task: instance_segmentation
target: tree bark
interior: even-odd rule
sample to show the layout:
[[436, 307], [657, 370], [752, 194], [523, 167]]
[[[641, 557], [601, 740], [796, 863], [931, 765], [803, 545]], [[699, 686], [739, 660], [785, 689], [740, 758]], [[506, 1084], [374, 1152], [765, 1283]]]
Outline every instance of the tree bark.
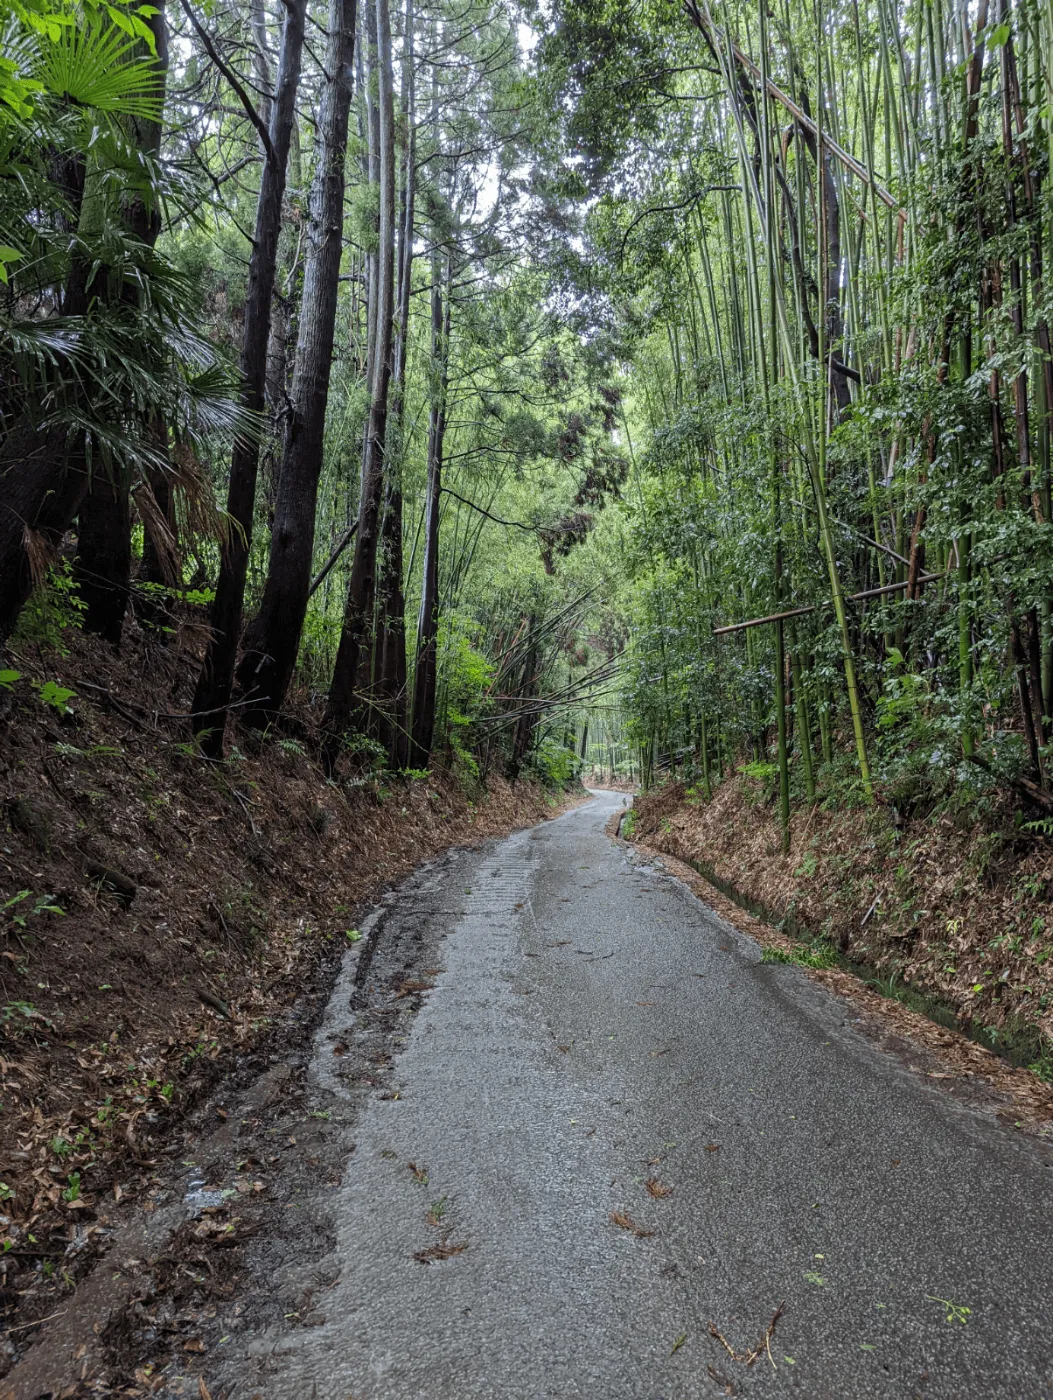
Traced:
[[371, 404], [364, 455], [358, 529], [341, 637], [330, 688], [325, 722], [327, 754], [331, 763], [341, 736], [347, 731], [356, 707], [355, 685], [360, 663], [367, 654], [376, 590], [376, 562], [384, 472], [391, 362], [394, 298], [395, 201], [394, 116], [390, 20], [387, 0], [376, 0], [380, 205], [379, 241], [376, 262], [376, 346], [373, 361]]
[[356, 0], [331, 0], [326, 71], [328, 76], [320, 116], [320, 154], [310, 200], [309, 252], [305, 273], [294, 378], [274, 512], [268, 572], [260, 612], [238, 671], [239, 682], [252, 702], [245, 716], [250, 722], [265, 723], [280, 710], [294, 672], [311, 584], [318, 483], [323, 459], [325, 420], [329, 389], [342, 247], [346, 149], [353, 82]]
[[[271, 149], [264, 160], [250, 263], [241, 356], [242, 400], [244, 406], [259, 415], [265, 407], [266, 357], [287, 161], [292, 133], [304, 35], [306, 0], [286, 0], [286, 11], [269, 135]], [[231, 529], [222, 551], [216, 594], [211, 613], [212, 632], [193, 701], [195, 732], [202, 735], [204, 751], [215, 757], [221, 756], [242, 617], [259, 460], [259, 441], [241, 438], [233, 449], [227, 503]]]
[[[88, 488], [88, 466], [82, 434], [72, 438], [64, 429], [54, 429], [41, 435], [29, 414], [23, 413], [4, 437], [0, 452], [0, 643], [6, 643], [31, 592], [39, 582], [40, 555], [56, 551]], [[69, 231], [80, 226], [85, 194], [86, 162], [79, 152], [60, 160], [55, 175], [69, 206], [68, 225]], [[59, 302], [63, 317], [85, 317], [94, 268], [75, 250]]]
[[405, 607], [403, 576], [403, 499], [401, 471], [405, 455], [403, 436], [411, 285], [412, 281], [416, 170], [414, 40], [414, 0], [406, 1], [402, 72], [402, 109], [407, 133], [403, 169], [399, 232], [396, 314], [397, 331], [391, 389], [394, 446], [399, 456], [388, 453], [388, 482], [382, 539], [382, 570], [379, 585], [377, 671], [378, 703], [382, 712], [383, 738], [392, 768], [406, 768], [409, 754]]
[[445, 295], [437, 251], [432, 258], [431, 321], [431, 353], [436, 375], [436, 385], [430, 409], [427, 460], [427, 479], [424, 529], [425, 535], [421, 602], [418, 619], [412, 728], [411, 767], [427, 767], [433, 746], [437, 687], [437, 637], [439, 621], [439, 530], [449, 359], [450, 312], [449, 287], [451, 277], [449, 257], [447, 261]]

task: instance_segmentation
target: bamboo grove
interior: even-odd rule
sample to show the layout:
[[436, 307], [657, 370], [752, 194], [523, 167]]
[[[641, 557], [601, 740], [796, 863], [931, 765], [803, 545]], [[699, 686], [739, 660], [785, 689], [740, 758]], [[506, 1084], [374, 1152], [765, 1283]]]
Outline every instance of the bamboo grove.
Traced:
[[969, 800], [995, 785], [1012, 787], [1026, 806], [1050, 809], [1050, 716], [1053, 711], [1053, 573], [1050, 544], [1053, 389], [1049, 325], [1052, 6], [1003, 0], [842, 0], [748, 4], [687, 0], [680, 6], [567, 5], [542, 47], [547, 81], [561, 109], [569, 175], [591, 194], [587, 251], [572, 274], [634, 373], [621, 428], [633, 455], [629, 603], [633, 640], [627, 707], [645, 775], [681, 765], [707, 788], [744, 754], [779, 795], [785, 833], [791, 797], [889, 801], [905, 809], [955, 792]]
[[163, 647], [176, 635], [198, 671], [187, 713], [204, 756], [223, 758], [232, 717], [265, 735], [310, 727], [329, 766], [365, 764], [422, 772], [434, 755], [476, 771], [481, 761], [563, 778], [575, 770], [581, 702], [610, 692], [624, 640], [600, 580], [614, 572], [594, 536], [629, 469], [615, 443], [618, 366], [572, 330], [546, 261], [568, 223], [567, 205], [535, 168], [548, 129], [516, 13], [490, 0], [254, 0], [249, 6], [136, 0], [3, 0], [4, 54], [0, 70], [0, 358], [0, 630], [16, 666], [28, 644], [73, 624], [118, 648], [133, 624]]

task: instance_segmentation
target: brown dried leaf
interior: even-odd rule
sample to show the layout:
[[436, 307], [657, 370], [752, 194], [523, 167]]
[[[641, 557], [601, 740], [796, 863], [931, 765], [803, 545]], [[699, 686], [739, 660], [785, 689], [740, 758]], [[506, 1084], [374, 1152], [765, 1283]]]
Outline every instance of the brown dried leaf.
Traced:
[[434, 1261], [442, 1261], [466, 1251], [469, 1247], [466, 1242], [454, 1243], [444, 1241], [440, 1243], [414, 1253], [412, 1257], [419, 1263], [428, 1264]]
[[645, 1229], [636, 1222], [632, 1218], [626, 1211], [612, 1211], [609, 1217], [612, 1223], [639, 1238], [645, 1238], [652, 1237], [655, 1232]]
[[674, 1187], [661, 1183], [657, 1178], [651, 1177], [645, 1183], [646, 1188], [651, 1197], [658, 1199], [663, 1199], [669, 1196], [673, 1191]]

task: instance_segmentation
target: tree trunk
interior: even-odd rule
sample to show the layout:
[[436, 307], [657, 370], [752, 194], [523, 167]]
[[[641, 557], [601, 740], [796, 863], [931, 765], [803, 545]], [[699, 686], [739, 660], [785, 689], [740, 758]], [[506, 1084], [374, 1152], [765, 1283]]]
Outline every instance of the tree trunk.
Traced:
[[325, 420], [329, 389], [343, 237], [344, 171], [353, 80], [356, 0], [331, 0], [326, 68], [328, 79], [322, 101], [320, 124], [320, 153], [311, 194], [309, 244], [301, 309], [295, 371], [274, 513], [268, 572], [260, 612], [237, 674], [241, 686], [252, 701], [245, 718], [263, 724], [280, 710], [294, 672], [311, 584], [318, 483], [323, 460]]
[[[303, 46], [306, 0], [287, 0], [279, 65], [269, 130], [270, 148], [264, 162], [258, 198], [241, 353], [242, 404], [254, 413], [261, 414], [265, 404], [266, 358], [282, 204]], [[204, 736], [204, 751], [215, 757], [221, 756], [241, 626], [259, 460], [259, 441], [241, 438], [232, 453], [227, 505], [231, 528], [222, 552], [216, 594], [211, 613], [212, 632], [193, 702], [195, 732]]]
[[393, 769], [407, 767], [409, 750], [405, 610], [403, 575], [403, 496], [400, 476], [406, 452], [403, 438], [415, 209], [416, 153], [415, 130], [414, 18], [413, 0], [406, 1], [402, 73], [402, 109], [407, 133], [403, 169], [399, 235], [396, 311], [397, 333], [391, 389], [393, 449], [388, 451], [388, 483], [382, 540], [382, 570], [379, 585], [377, 668], [378, 701], [383, 713], [383, 737]]
[[436, 379], [429, 420], [422, 590], [418, 622], [412, 726], [412, 767], [427, 767], [433, 745], [437, 686], [437, 638], [439, 619], [439, 531], [442, 474], [449, 364], [450, 304], [449, 295], [450, 261], [447, 257], [445, 297], [437, 251], [432, 259], [431, 318], [431, 353]]
[[277, 264], [271, 311], [271, 324], [268, 338], [265, 394], [269, 418], [269, 437], [260, 461], [269, 522], [273, 523], [289, 408], [289, 340], [297, 306], [297, 271], [301, 246], [300, 214], [290, 203], [289, 187], [298, 192], [302, 181], [299, 130], [294, 122], [287, 168], [287, 191], [283, 202], [282, 223], [278, 241]]
[[88, 478], [83, 445], [79, 440], [70, 441], [64, 429], [41, 435], [28, 418], [6, 435], [0, 467], [0, 641], [6, 643], [32, 590], [41, 582], [38, 560], [56, 550], [73, 519], [86, 490]]
[[328, 698], [325, 726], [328, 734], [327, 751], [331, 762], [341, 735], [348, 729], [355, 707], [355, 685], [361, 660], [368, 655], [368, 644], [376, 592], [376, 562], [385, 459], [394, 300], [395, 203], [394, 116], [390, 21], [387, 0], [376, 0], [380, 200], [379, 242], [376, 263], [376, 347], [372, 362], [371, 403], [364, 457], [358, 529], [341, 637]]
[[119, 467], [96, 468], [92, 472], [89, 488], [80, 508], [77, 530], [77, 553], [74, 567], [77, 587], [85, 607], [82, 622], [84, 630], [95, 633], [115, 647], [120, 645], [129, 594], [132, 555], [131, 542], [130, 481], [127, 471]]
[[[0, 642], [6, 643], [33, 588], [40, 583], [40, 559], [56, 551], [88, 488], [88, 469], [83, 435], [72, 436], [63, 429], [54, 429], [42, 436], [29, 416], [24, 415], [5, 435], [0, 453]], [[60, 300], [63, 317], [85, 317], [94, 268], [75, 251]], [[61, 160], [55, 176], [69, 204], [69, 229], [79, 227], [84, 201], [87, 162], [78, 154]]]

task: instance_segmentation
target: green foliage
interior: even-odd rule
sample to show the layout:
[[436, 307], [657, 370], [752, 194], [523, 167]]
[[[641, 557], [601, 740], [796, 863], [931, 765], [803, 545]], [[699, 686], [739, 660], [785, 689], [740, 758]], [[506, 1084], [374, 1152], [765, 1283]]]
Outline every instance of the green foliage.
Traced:
[[[28, 918], [34, 918], [45, 913], [62, 916], [67, 912], [55, 902], [56, 896], [48, 894], [34, 894], [33, 890], [23, 889], [0, 905], [0, 915], [7, 915], [11, 923], [21, 928], [26, 928]], [[32, 906], [27, 904], [28, 900], [33, 900]]]
[[48, 681], [41, 684], [39, 688], [39, 695], [44, 704], [54, 709], [61, 715], [71, 714], [69, 701], [76, 696], [76, 692], [53, 681]]
[[47, 1030], [54, 1029], [53, 1022], [28, 1001], [16, 1000], [0, 1007], [0, 1024], [8, 1034], [17, 1038], [20, 1034], [37, 1026]]
[[545, 737], [533, 752], [530, 759], [531, 770], [536, 774], [545, 786], [556, 789], [561, 789], [566, 787], [577, 779], [582, 764], [573, 749], [559, 743], [551, 737]]
[[795, 947], [788, 950], [772, 946], [763, 947], [761, 962], [766, 963], [795, 964], [819, 969], [837, 966], [836, 953], [828, 944], [814, 943], [807, 947]]
[[441, 620], [438, 641], [438, 653], [440, 660], [440, 713], [443, 717], [446, 740], [456, 765], [467, 778], [476, 779], [479, 774], [479, 764], [471, 750], [474, 723], [487, 707], [487, 694], [495, 673], [486, 658], [473, 644], [473, 626], [471, 618], [459, 613], [450, 613]]
[[70, 560], [63, 559], [58, 563], [50, 567], [42, 585], [32, 593], [21, 613], [12, 640], [16, 647], [31, 643], [64, 657], [70, 654], [64, 633], [80, 630], [86, 606], [77, 589]]

